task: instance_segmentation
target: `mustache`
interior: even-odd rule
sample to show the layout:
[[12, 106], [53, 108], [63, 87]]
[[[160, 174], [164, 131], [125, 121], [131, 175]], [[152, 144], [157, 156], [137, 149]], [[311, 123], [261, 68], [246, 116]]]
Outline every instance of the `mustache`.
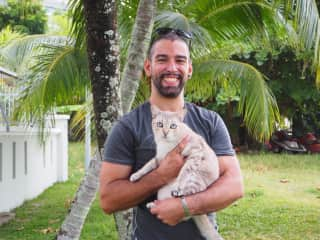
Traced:
[[174, 73], [166, 72], [168, 73], [164, 73], [160, 75], [160, 79], [162, 79], [166, 77], [176, 77], [177, 79], [182, 80], [183, 78], [184, 77], [180, 74], [178, 73]]

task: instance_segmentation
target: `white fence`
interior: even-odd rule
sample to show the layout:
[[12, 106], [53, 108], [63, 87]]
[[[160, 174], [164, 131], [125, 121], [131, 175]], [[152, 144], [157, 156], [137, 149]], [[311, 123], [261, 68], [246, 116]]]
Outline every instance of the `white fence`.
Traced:
[[10, 127], [10, 132], [6, 132], [6, 128], [0, 125], [0, 212], [6, 212], [20, 205], [26, 200], [34, 198], [44, 191], [47, 188], [56, 182], [66, 181], [68, 177], [68, 122], [69, 116], [63, 115], [55, 116], [55, 126], [51, 130], [45, 142], [41, 144], [40, 142], [37, 128]]

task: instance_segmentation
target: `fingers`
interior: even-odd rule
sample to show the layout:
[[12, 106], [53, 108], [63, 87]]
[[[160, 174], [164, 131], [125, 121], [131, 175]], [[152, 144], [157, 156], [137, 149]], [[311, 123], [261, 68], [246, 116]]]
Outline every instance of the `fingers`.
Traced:
[[153, 203], [152, 207], [149, 209], [152, 214], [157, 214], [158, 212], [157, 205], [159, 201], [157, 200], [156, 199]]
[[183, 150], [189, 141], [190, 140], [190, 136], [188, 135], [186, 135], [174, 149], [175, 152], [179, 154], [181, 154]]
[[178, 205], [179, 206], [181, 206], [181, 202], [180, 199], [172, 198], [168, 198], [170, 199], [160, 200], [161, 201], [157, 200], [154, 202], [156, 204], [150, 210], [151, 213], [164, 223], [173, 226], [177, 224], [184, 216], [184, 213], [182, 209], [178, 211], [176, 210], [180, 208], [176, 206]]

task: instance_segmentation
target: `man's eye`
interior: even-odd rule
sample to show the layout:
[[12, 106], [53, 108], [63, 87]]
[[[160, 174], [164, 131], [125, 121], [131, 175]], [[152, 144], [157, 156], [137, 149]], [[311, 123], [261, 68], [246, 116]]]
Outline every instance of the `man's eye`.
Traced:
[[185, 63], [186, 61], [186, 59], [184, 58], [176, 58], [176, 62], [179, 63]]
[[178, 63], [182, 64], [186, 62], [185, 60], [177, 60], [177, 64]]
[[161, 122], [157, 122], [157, 127], [158, 127], [162, 128], [163, 127], [163, 123]]
[[173, 124], [170, 125], [171, 130], [172, 129], [176, 129], [177, 127], [177, 125], [173, 123]]

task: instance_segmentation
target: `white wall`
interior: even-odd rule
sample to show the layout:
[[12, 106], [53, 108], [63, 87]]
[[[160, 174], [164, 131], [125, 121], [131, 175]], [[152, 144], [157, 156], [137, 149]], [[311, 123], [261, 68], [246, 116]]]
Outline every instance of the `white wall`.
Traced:
[[5, 212], [17, 207], [22, 204], [25, 200], [31, 199], [36, 197], [40, 194], [47, 188], [56, 182], [61, 181], [66, 181], [68, 177], [68, 122], [69, 116], [63, 115], [55, 116], [55, 126], [49, 131], [49, 135], [46, 139], [45, 143], [40, 144], [39, 133], [37, 128], [10, 127], [10, 132], [6, 132], [5, 127], [0, 126], [0, 212]]

